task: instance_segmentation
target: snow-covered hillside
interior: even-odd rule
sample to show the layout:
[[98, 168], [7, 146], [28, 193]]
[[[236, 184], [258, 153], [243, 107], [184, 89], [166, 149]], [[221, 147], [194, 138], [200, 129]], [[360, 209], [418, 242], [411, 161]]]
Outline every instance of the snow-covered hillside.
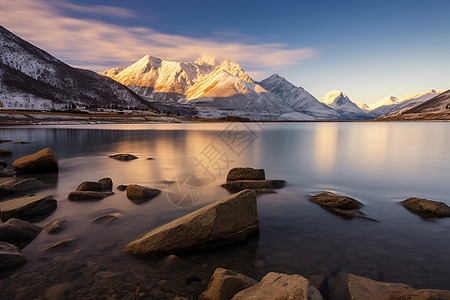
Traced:
[[358, 120], [371, 119], [372, 117], [366, 112], [348, 98], [348, 96], [341, 91], [335, 90], [329, 92], [323, 97], [318, 100], [325, 104], [329, 107], [340, 113], [344, 119], [351, 120]]

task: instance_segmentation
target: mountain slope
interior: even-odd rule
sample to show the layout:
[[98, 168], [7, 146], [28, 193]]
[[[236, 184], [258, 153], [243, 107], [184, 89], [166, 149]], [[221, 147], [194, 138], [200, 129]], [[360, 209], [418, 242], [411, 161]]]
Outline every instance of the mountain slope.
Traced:
[[102, 106], [108, 106], [112, 105], [129, 107], [153, 108], [146, 102], [126, 87], [108, 78], [99, 75], [91, 71], [73, 68], [55, 58], [46, 52], [23, 40], [0, 25], [0, 80], [1, 84], [0, 99], [4, 107], [9, 108], [47, 109], [54, 108], [60, 108], [67, 104]]
[[376, 120], [450, 120], [450, 89], [440, 94], [427, 101], [408, 107], [379, 118]]
[[394, 112], [399, 111], [407, 107], [412, 107], [418, 104], [429, 100], [445, 91], [443, 90], [431, 90], [425, 93], [413, 94], [409, 94], [401, 99], [394, 97], [398, 100], [395, 103], [387, 105], [383, 105], [372, 110], [369, 114], [375, 117], [379, 117], [383, 115], [387, 115]]
[[[341, 119], [342, 117], [339, 113], [321, 103], [314, 97], [301, 87], [297, 87], [282, 77], [277, 74], [274, 74], [260, 82], [260, 85], [266, 90], [277, 96], [279, 98], [286, 104], [293, 108], [296, 112], [314, 117], [321, 120]], [[291, 114], [291, 116], [295, 116], [295, 114]]]
[[373, 119], [370, 115], [360, 108], [353, 102], [348, 98], [348, 96], [341, 91], [334, 90], [329, 92], [323, 97], [318, 100], [327, 105], [342, 115], [344, 119], [351, 120], [358, 120]]

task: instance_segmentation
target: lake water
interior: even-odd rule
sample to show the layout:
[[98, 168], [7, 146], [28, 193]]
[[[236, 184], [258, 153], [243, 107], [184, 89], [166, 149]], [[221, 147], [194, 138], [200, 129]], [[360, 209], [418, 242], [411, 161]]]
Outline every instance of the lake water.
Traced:
[[[43, 226], [55, 218], [65, 218], [67, 222], [65, 230], [53, 236], [43, 232], [22, 251], [30, 260], [24, 266], [3, 275], [0, 297], [4, 299], [30, 299], [43, 296], [48, 287], [61, 283], [70, 283], [68, 298], [99, 299], [112, 298], [171, 298], [178, 295], [194, 299], [207, 285], [212, 272], [218, 267], [228, 268], [259, 280], [268, 272], [296, 273], [315, 280], [327, 276], [320, 290], [327, 299], [339, 298], [343, 274], [349, 272], [384, 281], [405, 283], [417, 288], [433, 288], [450, 289], [450, 219], [424, 220], [406, 210], [398, 202], [413, 196], [450, 203], [450, 123], [281, 123], [259, 124], [221, 123], [135, 125], [106, 125], [11, 127], [0, 129], [0, 139], [30, 142], [26, 144], [2, 143], [0, 147], [12, 149], [14, 156], [8, 162], [46, 147], [52, 147], [59, 155], [60, 169], [58, 174], [37, 176], [47, 184], [39, 193], [54, 195], [58, 202], [58, 210], [37, 224]], [[276, 193], [258, 196], [258, 208], [261, 227], [259, 233], [242, 243], [206, 252], [181, 255], [177, 258], [146, 260], [135, 258], [121, 251], [121, 247], [146, 231], [229, 195], [221, 186], [229, 169], [236, 166], [247, 166], [266, 169], [266, 178], [287, 180], [287, 186]], [[162, 193], [152, 200], [141, 204], [130, 202], [124, 193], [114, 189], [115, 195], [96, 202], [71, 202], [66, 196], [85, 180], [96, 181], [104, 177], [111, 177], [115, 185], [135, 183], [161, 189]], [[378, 222], [361, 219], [343, 219], [326, 211], [308, 200], [307, 195], [326, 190], [356, 198], [364, 204], [361, 211]], [[191, 191], [184, 186], [178, 195], [167, 182], [181, 177], [181, 173], [194, 175], [200, 183], [188, 202], [176, 203], [180, 197]], [[78, 238], [72, 246], [58, 251], [44, 251], [53, 242], [70, 237]], [[108, 224], [92, 223], [93, 219], [107, 212], [120, 212], [120, 218]], [[108, 154], [132, 153], [140, 159], [124, 162], [109, 159]]]

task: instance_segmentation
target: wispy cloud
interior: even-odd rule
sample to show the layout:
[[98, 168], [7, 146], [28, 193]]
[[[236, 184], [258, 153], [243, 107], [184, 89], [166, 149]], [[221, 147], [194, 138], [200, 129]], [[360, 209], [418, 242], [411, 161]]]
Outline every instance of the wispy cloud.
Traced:
[[162, 57], [169, 60], [190, 61], [203, 55], [213, 56], [219, 59], [230, 59], [240, 63], [245, 67], [255, 70], [299, 64], [302, 61], [314, 58], [317, 54], [316, 50], [311, 48], [298, 48], [290, 49], [286, 44], [268, 43], [247, 43], [240, 41], [223, 42], [216, 35], [212, 38], [195, 38], [158, 32], [150, 28], [128, 27], [111, 24], [94, 19], [78, 19], [71, 17], [63, 12], [68, 9], [91, 14], [107, 14], [125, 17], [132, 17], [132, 12], [119, 8], [114, 7], [82, 6], [63, 1], [58, 4], [54, 1], [36, 0], [0, 0], [0, 18], [2, 25], [16, 34], [49, 52], [62, 60], [77, 66], [89, 66], [96, 71], [116, 66], [126, 66], [147, 54]]
[[130, 18], [135, 17], [135, 14], [131, 11], [123, 8], [111, 6], [97, 5], [81, 5], [75, 4], [62, 0], [55, 0], [48, 4], [53, 6], [65, 9], [72, 11], [90, 14], [100, 15], [104, 15], [122, 18]]

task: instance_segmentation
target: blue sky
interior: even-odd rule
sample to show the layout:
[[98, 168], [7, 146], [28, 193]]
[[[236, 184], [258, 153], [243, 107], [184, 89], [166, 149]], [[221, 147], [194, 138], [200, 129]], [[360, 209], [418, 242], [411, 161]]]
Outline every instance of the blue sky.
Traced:
[[450, 1], [246, 1], [118, 1], [114, 0], [90, 1], [0, 0], [0, 19], [3, 26], [68, 63], [100, 71], [105, 68], [128, 65], [146, 54], [158, 56], [172, 60], [189, 60], [204, 54], [238, 61], [257, 81], [276, 72], [283, 76], [296, 85], [301, 86], [317, 97], [321, 97], [329, 90], [338, 89], [347, 93], [352, 100], [372, 103], [390, 95], [401, 97], [408, 93], [422, 92], [431, 89], [450, 89], [450, 20], [448, 16]]

